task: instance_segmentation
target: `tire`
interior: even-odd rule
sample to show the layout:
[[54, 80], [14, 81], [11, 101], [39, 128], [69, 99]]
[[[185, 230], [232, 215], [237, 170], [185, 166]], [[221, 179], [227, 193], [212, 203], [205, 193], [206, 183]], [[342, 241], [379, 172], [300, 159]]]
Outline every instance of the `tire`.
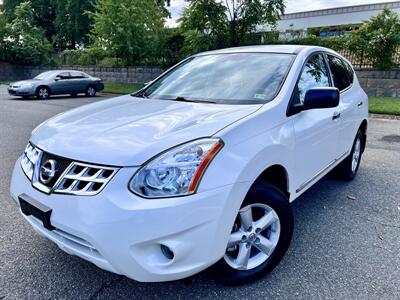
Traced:
[[352, 149], [348, 157], [335, 168], [335, 172], [338, 178], [340, 179], [349, 181], [354, 179], [356, 177], [360, 164], [362, 156], [364, 141], [364, 135], [360, 129], [357, 134], [353, 144]]
[[[228, 246], [224, 257], [212, 267], [212, 272], [218, 281], [227, 285], [239, 285], [252, 281], [261, 277], [274, 269], [279, 263], [287, 251], [291, 241], [293, 233], [293, 214], [287, 197], [282, 191], [267, 182], [266, 184], [256, 186], [251, 189], [245, 199], [235, 221]], [[270, 218], [268, 224], [272, 223], [261, 229], [257, 225], [261, 226], [260, 220], [266, 221]], [[250, 254], [246, 264], [246, 255], [240, 255], [244, 259], [240, 260], [239, 255], [240, 252]], [[252, 215], [253, 222], [248, 222], [249, 215]], [[242, 260], [244, 263], [237, 263]], [[251, 223], [251, 228], [247, 228]]]
[[96, 88], [94, 87], [96, 86], [90, 85], [86, 88], [86, 89], [85, 93], [87, 97], [95, 97], [97, 92]]
[[42, 86], [38, 88], [36, 92], [36, 96], [38, 99], [45, 100], [49, 98], [50, 96], [50, 92], [49, 88], [45, 86]]

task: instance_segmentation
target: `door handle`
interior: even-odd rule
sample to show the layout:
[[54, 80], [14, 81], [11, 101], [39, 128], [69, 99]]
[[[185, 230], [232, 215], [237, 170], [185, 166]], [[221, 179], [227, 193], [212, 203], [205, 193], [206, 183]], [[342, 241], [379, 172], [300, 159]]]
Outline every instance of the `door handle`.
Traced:
[[341, 113], [337, 111], [335, 112], [334, 113], [332, 119], [333, 120], [339, 119], [341, 117]]
[[364, 106], [363, 105], [363, 101], [361, 101], [358, 103], [358, 107]]

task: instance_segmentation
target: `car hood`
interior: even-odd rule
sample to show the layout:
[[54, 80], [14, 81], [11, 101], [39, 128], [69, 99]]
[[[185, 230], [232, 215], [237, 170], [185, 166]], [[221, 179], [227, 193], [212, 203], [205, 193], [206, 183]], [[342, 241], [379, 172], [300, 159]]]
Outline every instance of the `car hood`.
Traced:
[[198, 138], [212, 136], [223, 128], [259, 109], [262, 105], [235, 105], [192, 103], [162, 100], [155, 100], [136, 98], [128, 95], [80, 107], [52, 118], [35, 129], [31, 138], [31, 142], [41, 149], [54, 154], [80, 161], [107, 165], [122, 166], [138, 166], [159, 153], [177, 145]]
[[38, 82], [38, 80], [32, 79], [28, 80], [26, 80], [18, 81], [11, 84], [14, 86], [20, 86], [24, 84], [34, 84]]

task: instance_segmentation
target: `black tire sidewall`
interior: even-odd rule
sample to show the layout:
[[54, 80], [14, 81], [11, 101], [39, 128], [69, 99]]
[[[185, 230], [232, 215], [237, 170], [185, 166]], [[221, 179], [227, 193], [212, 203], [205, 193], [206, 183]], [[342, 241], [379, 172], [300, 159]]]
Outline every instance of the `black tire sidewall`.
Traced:
[[267, 184], [263, 184], [251, 188], [246, 197], [241, 207], [244, 207], [251, 204], [259, 203], [268, 205], [277, 213], [280, 221], [281, 229], [280, 237], [277, 245], [271, 256], [262, 264], [256, 268], [244, 271], [234, 269], [227, 264], [223, 258], [213, 266], [213, 273], [220, 282], [227, 285], [236, 285], [243, 284], [261, 277], [275, 268], [279, 263], [289, 248], [293, 233], [293, 214], [288, 200], [285, 194], [273, 185]]
[[352, 167], [352, 161], [354, 152], [357, 139], [360, 139], [361, 145], [361, 149], [363, 148], [364, 138], [363, 133], [359, 129], [354, 140], [353, 145], [351, 151], [349, 155], [338, 167], [336, 171], [337, 174], [340, 179], [347, 180], [353, 180], [356, 176], [358, 172], [361, 163], [362, 155], [362, 149], [360, 155], [360, 156], [357, 167], [353, 172]]

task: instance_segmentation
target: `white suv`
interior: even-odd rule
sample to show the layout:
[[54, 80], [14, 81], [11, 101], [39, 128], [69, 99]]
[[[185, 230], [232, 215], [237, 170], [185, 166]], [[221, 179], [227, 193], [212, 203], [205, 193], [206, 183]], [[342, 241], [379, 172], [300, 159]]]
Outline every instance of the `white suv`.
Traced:
[[144, 282], [168, 281], [188, 277], [213, 265], [213, 273], [224, 283], [237, 284], [249, 281], [273, 269], [283, 257], [289, 246], [293, 231], [293, 218], [290, 204], [334, 167], [341, 178], [352, 179], [356, 175], [366, 143], [368, 99], [348, 61], [329, 49], [306, 46], [257, 46], [222, 50], [199, 54], [189, 58], [169, 70], [137, 93], [87, 105], [52, 118], [35, 129], [25, 152], [17, 162], [12, 177], [11, 194], [25, 218], [36, 231], [53, 241], [63, 250], [91, 262], [104, 269]]

